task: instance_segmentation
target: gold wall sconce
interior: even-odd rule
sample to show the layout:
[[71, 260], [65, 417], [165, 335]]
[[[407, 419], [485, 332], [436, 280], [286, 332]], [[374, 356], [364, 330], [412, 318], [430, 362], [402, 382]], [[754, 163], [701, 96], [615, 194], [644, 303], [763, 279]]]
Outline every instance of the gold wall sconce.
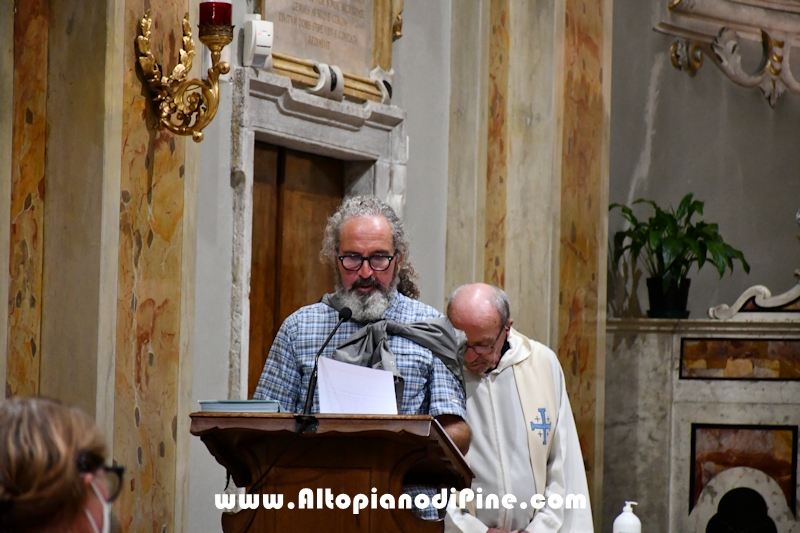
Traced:
[[[233, 27], [230, 23], [230, 5], [219, 2], [207, 2], [201, 5], [201, 23], [199, 27], [199, 38], [211, 51], [212, 66], [208, 70], [208, 79], [187, 79], [195, 53], [195, 48], [187, 12], [183, 20], [183, 42], [179, 57], [179, 61], [169, 76], [162, 76], [161, 68], [151, 52], [151, 28], [152, 22], [149, 10], [141, 20], [141, 33], [137, 41], [140, 55], [138, 60], [151, 91], [159, 107], [159, 117], [158, 128], [164, 128], [178, 135], [191, 136], [196, 143], [202, 141], [204, 136], [202, 131], [214, 118], [219, 106], [219, 77], [230, 72], [230, 65], [220, 60], [222, 49], [233, 40]], [[226, 15], [212, 12], [209, 18], [208, 8], [204, 14], [203, 7], [212, 4], [221, 7], [228, 6]]]

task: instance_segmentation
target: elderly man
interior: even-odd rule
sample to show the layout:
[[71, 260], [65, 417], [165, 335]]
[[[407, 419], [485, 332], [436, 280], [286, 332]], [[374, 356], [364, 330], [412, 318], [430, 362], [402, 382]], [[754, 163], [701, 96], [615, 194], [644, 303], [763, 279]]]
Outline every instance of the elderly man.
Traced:
[[[302, 308], [287, 318], [279, 329], [264, 367], [254, 398], [278, 400], [283, 410], [290, 412], [302, 411], [316, 353], [338, 321], [338, 310], [346, 306], [352, 310], [352, 319], [341, 325], [321, 357], [331, 357], [335, 349], [364, 326], [384, 319], [403, 324], [434, 319], [447, 323], [438, 311], [407, 296], [417, 297], [418, 291], [413, 280], [414, 274], [408, 263], [409, 245], [403, 224], [390, 206], [371, 196], [348, 198], [328, 220], [324, 235], [321, 257], [333, 267], [336, 277], [336, 292], [323, 298], [322, 302]], [[394, 354], [402, 383], [402, 391], [398, 403], [398, 414], [429, 414], [437, 418], [459, 448], [465, 452], [469, 445], [470, 431], [465, 421], [465, 399], [463, 389], [458, 379], [432, 351], [401, 335], [392, 335], [388, 337], [389, 350]], [[312, 412], [319, 412], [318, 392], [314, 398]]]
[[[465, 356], [467, 403], [467, 421], [475, 434], [467, 457], [475, 476], [472, 487], [476, 494], [480, 491], [484, 503], [489, 494], [504, 495], [513, 494], [518, 502], [509, 510], [500, 505], [498, 509], [474, 504], [463, 511], [451, 503], [446, 520], [446, 532], [480, 533], [523, 532], [537, 533], [554, 532], [572, 532], [591, 533], [593, 529], [585, 472], [574, 420], [567, 395], [563, 372], [555, 354], [545, 346], [524, 336], [512, 328], [508, 298], [500, 288], [484, 284], [472, 284], [457, 288], [449, 299], [447, 314], [454, 326], [466, 332], [468, 345]], [[547, 499], [557, 493], [563, 504], [557, 508], [545, 504], [538, 512], [533, 506], [531, 498], [538, 494]], [[585, 509], [565, 509], [564, 501], [568, 494], [584, 496]], [[556, 497], [551, 500], [556, 505], [560, 499]], [[533, 502], [541, 505], [542, 498]]]

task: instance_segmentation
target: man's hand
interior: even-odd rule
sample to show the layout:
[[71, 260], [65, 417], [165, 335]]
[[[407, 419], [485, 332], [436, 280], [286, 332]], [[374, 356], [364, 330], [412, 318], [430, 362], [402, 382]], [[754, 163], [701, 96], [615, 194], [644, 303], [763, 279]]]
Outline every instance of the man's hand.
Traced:
[[440, 423], [459, 450], [465, 455], [468, 451], [472, 435], [471, 429], [463, 419], [455, 415], [441, 415], [435, 418]]

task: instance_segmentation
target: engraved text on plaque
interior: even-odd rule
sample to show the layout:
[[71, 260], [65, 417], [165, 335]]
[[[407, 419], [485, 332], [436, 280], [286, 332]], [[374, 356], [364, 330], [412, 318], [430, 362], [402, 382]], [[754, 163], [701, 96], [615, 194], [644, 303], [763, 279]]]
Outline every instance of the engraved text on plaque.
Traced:
[[339, 66], [345, 72], [366, 77], [372, 68], [373, 15], [373, 0], [265, 0], [265, 19], [274, 22], [274, 51], [301, 59], [306, 59]]

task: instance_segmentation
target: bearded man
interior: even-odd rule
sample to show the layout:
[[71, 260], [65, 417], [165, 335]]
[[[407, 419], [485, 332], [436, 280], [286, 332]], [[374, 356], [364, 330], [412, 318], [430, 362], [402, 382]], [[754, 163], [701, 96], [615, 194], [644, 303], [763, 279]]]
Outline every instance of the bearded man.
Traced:
[[[352, 318], [341, 326], [320, 357], [332, 357], [336, 348], [367, 325], [384, 321], [392, 321], [401, 325], [439, 319], [445, 322], [442, 314], [415, 299], [418, 295], [413, 272], [408, 262], [409, 244], [403, 224], [392, 208], [372, 195], [348, 198], [327, 221], [320, 257], [333, 267], [336, 277], [336, 293], [324, 296], [322, 302], [301, 308], [286, 319], [278, 330], [253, 398], [277, 400], [285, 412], [302, 412], [306, 393], [314, 364], [314, 356], [338, 321], [338, 309], [345, 307], [352, 309]], [[402, 415], [428, 414], [436, 418], [463, 453], [467, 451], [471, 434], [466, 422], [466, 404], [464, 390], [459, 380], [431, 350], [405, 337], [389, 333], [387, 340], [390, 351], [394, 354], [402, 385], [398, 390], [398, 413]], [[312, 412], [319, 412], [319, 394], [315, 390]]]

